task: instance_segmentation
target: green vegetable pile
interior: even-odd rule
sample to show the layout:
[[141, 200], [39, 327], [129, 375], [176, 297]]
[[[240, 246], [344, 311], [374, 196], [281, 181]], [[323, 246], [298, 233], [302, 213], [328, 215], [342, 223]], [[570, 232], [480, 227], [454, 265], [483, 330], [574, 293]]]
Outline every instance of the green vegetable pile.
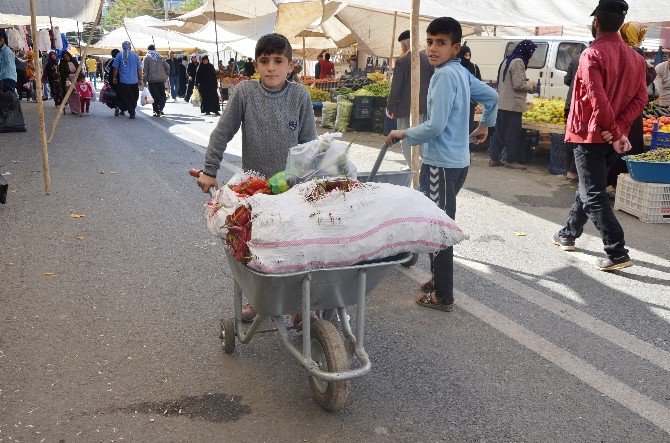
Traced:
[[320, 89], [309, 86], [307, 88], [308, 92], [309, 91], [311, 98], [312, 102], [322, 102], [330, 100], [330, 95], [327, 91], [321, 90]]
[[352, 95], [354, 97], [366, 96], [381, 97], [388, 97], [390, 94], [391, 87], [389, 82], [384, 81], [379, 83], [371, 84], [354, 92]]
[[653, 150], [640, 154], [629, 157], [629, 160], [637, 161], [652, 162], [661, 162], [670, 163], [670, 148], [664, 148], [662, 149], [657, 149]]
[[343, 96], [347, 97], [353, 93], [353, 90], [347, 87], [342, 87], [333, 90], [330, 92], [330, 96], [333, 101], [337, 100], [338, 95], [339, 96]]
[[334, 126], [334, 130], [341, 132], [345, 132], [348, 128], [353, 108], [353, 104], [346, 100], [340, 99], [337, 103], [337, 107], [336, 120]]

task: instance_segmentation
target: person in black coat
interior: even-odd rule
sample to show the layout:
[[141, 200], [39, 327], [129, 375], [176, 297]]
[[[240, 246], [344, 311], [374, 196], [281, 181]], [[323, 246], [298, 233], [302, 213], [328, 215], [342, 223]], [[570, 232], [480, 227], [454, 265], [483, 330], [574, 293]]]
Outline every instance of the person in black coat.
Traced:
[[[459, 58], [462, 66], [466, 68], [469, 72], [479, 80], [481, 80], [481, 74], [478, 66], [471, 61], [471, 49], [467, 46], [462, 46], [461, 50], [457, 57]], [[471, 133], [476, 127], [478, 123], [474, 119], [475, 113], [476, 103], [471, 100], [470, 106], [469, 119], [469, 128]], [[473, 143], [470, 143], [470, 151], [473, 151], [475, 146]]]
[[193, 91], [197, 69], [199, 64], [197, 58], [197, 57], [194, 53], [190, 58], [190, 62], [187, 67], [186, 72], [187, 73], [188, 83], [186, 92], [185, 101], [189, 102]]
[[217, 76], [213, 65], [209, 62], [209, 58], [206, 55], [201, 58], [201, 62], [197, 70], [195, 78], [195, 86], [200, 93], [201, 99], [201, 112], [209, 115], [213, 112], [216, 116], [220, 115], [220, 107], [217, 89]]
[[181, 98], [185, 97], [187, 89], [187, 68], [186, 70], [187, 62], [187, 57], [185, 56], [179, 60], [178, 68], [179, 72], [179, 86], [177, 95]]

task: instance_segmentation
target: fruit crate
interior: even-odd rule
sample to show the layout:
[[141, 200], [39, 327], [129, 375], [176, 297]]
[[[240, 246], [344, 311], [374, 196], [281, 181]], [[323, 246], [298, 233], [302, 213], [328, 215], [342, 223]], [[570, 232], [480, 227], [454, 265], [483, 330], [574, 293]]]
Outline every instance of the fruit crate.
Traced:
[[637, 217], [644, 223], [670, 223], [670, 184], [664, 184], [646, 183], [635, 180], [628, 174], [621, 174], [618, 178], [616, 191], [616, 195], [614, 209], [625, 212]]
[[553, 132], [550, 136], [551, 143], [550, 152], [550, 157], [548, 169], [549, 172], [554, 174], [561, 175], [566, 173], [568, 166], [568, 157], [566, 145], [563, 134], [555, 134]]
[[654, 123], [653, 131], [651, 136], [650, 149], [652, 150], [660, 148], [666, 148], [670, 147], [670, 133], [663, 132], [659, 131], [659, 126], [658, 122]]
[[624, 156], [623, 158], [626, 162], [629, 173], [632, 178], [640, 182], [655, 183], [670, 184], [670, 163], [666, 162], [637, 161], [630, 158], [632, 156]]

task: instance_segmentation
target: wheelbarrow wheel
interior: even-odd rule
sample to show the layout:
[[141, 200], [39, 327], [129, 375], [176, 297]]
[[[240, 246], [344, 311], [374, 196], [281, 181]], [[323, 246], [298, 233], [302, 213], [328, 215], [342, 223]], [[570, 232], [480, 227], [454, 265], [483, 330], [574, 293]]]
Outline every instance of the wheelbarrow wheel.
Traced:
[[402, 266], [408, 268], [413, 266], [417, 263], [419, 258], [419, 254], [413, 254], [410, 260], [406, 262], [402, 263]]
[[230, 354], [234, 353], [235, 347], [235, 325], [233, 320], [229, 318], [225, 318], [220, 321], [220, 337], [222, 344], [223, 349], [225, 353]]
[[[323, 372], [342, 372], [349, 370], [349, 359], [341, 336], [338, 330], [331, 322], [322, 320], [313, 320], [311, 324], [311, 346], [312, 358]], [[318, 403], [326, 410], [333, 411], [341, 409], [347, 401], [350, 389], [350, 380], [330, 382], [309, 376], [310, 387]]]

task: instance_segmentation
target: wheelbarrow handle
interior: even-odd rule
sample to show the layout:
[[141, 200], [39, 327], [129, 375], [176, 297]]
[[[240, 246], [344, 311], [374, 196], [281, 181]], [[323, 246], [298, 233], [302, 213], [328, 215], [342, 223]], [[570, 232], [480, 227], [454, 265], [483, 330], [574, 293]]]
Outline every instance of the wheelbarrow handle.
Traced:
[[373, 182], [376, 177], [378, 171], [385, 156], [388, 149], [388, 147], [385, 143], [381, 148], [373, 167], [368, 176], [367, 181], [368, 182]]
[[[203, 171], [192, 168], [189, 168], [188, 171], [189, 175], [195, 178], [199, 178], [203, 173]], [[209, 187], [208, 192], [210, 196], [213, 196], [216, 189], [214, 186], [210, 186], [212, 187]]]

